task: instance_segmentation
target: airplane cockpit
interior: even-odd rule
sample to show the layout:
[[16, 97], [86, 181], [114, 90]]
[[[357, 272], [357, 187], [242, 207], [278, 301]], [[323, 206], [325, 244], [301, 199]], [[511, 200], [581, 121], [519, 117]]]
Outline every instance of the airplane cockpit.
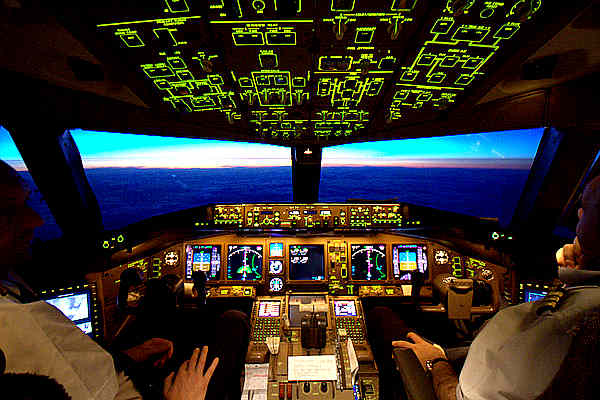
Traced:
[[10, 0], [2, 1], [0, 67], [5, 100], [0, 117], [0, 158], [18, 170], [45, 208], [39, 214], [60, 233], [34, 240], [30, 265], [22, 273], [43, 299], [61, 310], [83, 332], [102, 345], [113, 343], [133, 326], [153, 283], [163, 283], [178, 313], [215, 306], [242, 311], [250, 321], [245, 374], [254, 386], [244, 387], [241, 400], [343, 399], [352, 400], [386, 400], [380, 390], [382, 374], [371, 345], [379, 333], [370, 324], [370, 311], [382, 306], [395, 310], [414, 329], [443, 346], [467, 346], [484, 323], [506, 306], [543, 299], [552, 289], [556, 271], [555, 251], [574, 238], [578, 204], [585, 184], [600, 173], [597, 106], [600, 38], [597, 1], [483, 0], [138, 0], [67, 2], [50, 5], [40, 1]]

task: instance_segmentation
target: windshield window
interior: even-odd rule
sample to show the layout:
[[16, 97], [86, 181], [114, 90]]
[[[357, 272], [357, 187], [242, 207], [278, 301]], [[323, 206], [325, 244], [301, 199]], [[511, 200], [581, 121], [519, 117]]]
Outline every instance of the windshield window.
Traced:
[[34, 239], [45, 240], [55, 239], [59, 238], [62, 234], [61, 230], [57, 224], [53, 215], [28, 170], [21, 155], [8, 131], [4, 127], [0, 126], [0, 159], [7, 163], [16, 170], [23, 180], [30, 193], [27, 203], [30, 207], [40, 215], [44, 221], [43, 225], [35, 229], [34, 234]]
[[72, 135], [80, 152], [87, 177], [98, 199], [106, 229], [118, 229], [126, 225], [154, 216], [212, 203], [277, 202], [290, 202], [292, 198], [290, 149], [285, 147], [262, 144], [113, 133], [72, 130]]
[[482, 217], [497, 217], [502, 225], [508, 225], [513, 215], [543, 134], [543, 128], [534, 129], [426, 138], [359, 143], [332, 147], [323, 149], [323, 166], [321, 172], [320, 201], [328, 202], [352, 199], [378, 200], [395, 199], [399, 201]]

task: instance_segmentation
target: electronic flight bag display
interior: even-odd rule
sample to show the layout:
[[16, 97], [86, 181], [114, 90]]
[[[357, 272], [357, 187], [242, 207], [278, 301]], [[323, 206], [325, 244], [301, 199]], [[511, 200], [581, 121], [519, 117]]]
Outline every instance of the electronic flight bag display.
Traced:
[[324, 245], [289, 245], [289, 279], [292, 280], [307, 281], [312, 280], [317, 281], [321, 281], [325, 279], [324, 264]]
[[192, 273], [198, 271], [202, 271], [205, 273], [207, 280], [218, 280], [221, 266], [221, 245], [186, 245], [186, 279], [192, 279]]
[[353, 280], [361, 280], [365, 281], [378, 280], [387, 280], [386, 248], [384, 244], [351, 244], [351, 275]]
[[262, 279], [263, 253], [263, 245], [228, 245], [227, 268], [227, 280], [246, 281], [257, 281]]
[[93, 330], [92, 321], [92, 302], [90, 290], [86, 290], [77, 292], [65, 293], [43, 299], [58, 309], [80, 329], [86, 334], [91, 335]]

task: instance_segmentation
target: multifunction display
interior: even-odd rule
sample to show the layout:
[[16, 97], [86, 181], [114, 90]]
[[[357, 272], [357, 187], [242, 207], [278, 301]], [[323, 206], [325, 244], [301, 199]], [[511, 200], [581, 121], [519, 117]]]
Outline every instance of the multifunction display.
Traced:
[[256, 281], [262, 279], [263, 251], [263, 245], [229, 245], [228, 248], [227, 271], [227, 280], [246, 281]]
[[386, 250], [384, 244], [351, 244], [351, 273], [353, 281], [354, 280], [374, 281], [387, 279]]
[[221, 245], [186, 245], [186, 279], [191, 280], [193, 272], [200, 271], [204, 272], [208, 280], [218, 280], [219, 278], [221, 263]]
[[324, 266], [324, 245], [289, 245], [289, 276], [290, 280], [306, 280], [321, 281], [325, 279]]

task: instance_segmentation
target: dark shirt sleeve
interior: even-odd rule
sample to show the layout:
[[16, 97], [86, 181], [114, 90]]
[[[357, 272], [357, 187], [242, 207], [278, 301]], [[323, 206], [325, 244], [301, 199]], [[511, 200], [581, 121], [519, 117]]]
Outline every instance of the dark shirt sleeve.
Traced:
[[451, 365], [446, 362], [438, 362], [433, 366], [432, 374], [434, 389], [438, 400], [456, 400], [456, 389], [458, 382], [458, 378]]

